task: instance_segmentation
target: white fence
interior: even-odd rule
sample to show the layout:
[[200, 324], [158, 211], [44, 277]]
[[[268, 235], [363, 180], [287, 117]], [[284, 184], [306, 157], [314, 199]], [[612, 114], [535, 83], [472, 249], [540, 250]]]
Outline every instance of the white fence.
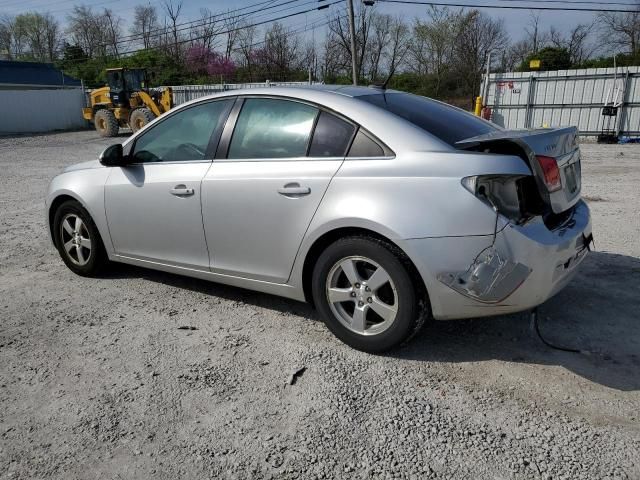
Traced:
[[176, 105], [198, 98], [209, 95], [230, 90], [249, 88], [260, 88], [280, 86], [304, 86], [309, 85], [309, 82], [263, 82], [261, 83], [241, 83], [231, 84], [223, 83], [219, 84], [197, 85], [188, 85], [172, 86], [174, 103]]
[[3, 113], [0, 117], [0, 134], [23, 133], [34, 133], [61, 130], [69, 130], [87, 127], [87, 123], [82, 116], [82, 108], [86, 105], [81, 87], [72, 89], [0, 90], [0, 103]]
[[[619, 67], [617, 71], [613, 68], [589, 69], [537, 72], [515, 72], [496, 74], [490, 74], [488, 96], [486, 104], [492, 109], [492, 121], [507, 128], [525, 128], [545, 126], [577, 126], [582, 135], [598, 135], [609, 121], [609, 127], [617, 136], [640, 135], [640, 67]], [[604, 104], [617, 106], [617, 117], [607, 117], [602, 115]]]

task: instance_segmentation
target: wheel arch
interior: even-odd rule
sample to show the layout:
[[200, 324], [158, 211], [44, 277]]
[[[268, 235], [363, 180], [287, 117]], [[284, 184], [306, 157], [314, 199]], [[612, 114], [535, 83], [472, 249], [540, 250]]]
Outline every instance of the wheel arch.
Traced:
[[395, 242], [386, 236], [369, 228], [359, 227], [338, 227], [324, 233], [315, 240], [306, 252], [302, 268], [302, 287], [305, 299], [309, 303], [313, 305], [313, 300], [311, 290], [312, 275], [314, 267], [321, 253], [331, 244], [341, 238], [355, 236], [369, 237], [390, 245], [404, 258], [401, 259], [406, 266], [417, 288], [417, 295], [422, 296], [426, 299], [430, 306], [430, 301], [426, 285], [416, 266], [407, 253]]
[[89, 211], [84, 203], [78, 198], [70, 194], [65, 192], [66, 193], [61, 193], [52, 199], [47, 214], [49, 233], [53, 243], [56, 245], [56, 237], [53, 230], [53, 225], [56, 212], [60, 206], [64, 203], [68, 201], [75, 201], [81, 204], [88, 211]]

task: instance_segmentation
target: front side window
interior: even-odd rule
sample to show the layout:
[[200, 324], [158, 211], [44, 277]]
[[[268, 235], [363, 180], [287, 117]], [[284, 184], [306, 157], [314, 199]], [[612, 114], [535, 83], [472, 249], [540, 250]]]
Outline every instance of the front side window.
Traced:
[[133, 154], [133, 162], [166, 162], [204, 160], [209, 142], [213, 133], [221, 131], [234, 99], [226, 99], [197, 105], [178, 112], [161, 121], [136, 139]]
[[311, 134], [318, 111], [318, 109], [302, 103], [285, 100], [249, 98], [245, 100], [238, 118], [229, 148], [228, 158], [232, 159], [291, 158], [306, 156]]

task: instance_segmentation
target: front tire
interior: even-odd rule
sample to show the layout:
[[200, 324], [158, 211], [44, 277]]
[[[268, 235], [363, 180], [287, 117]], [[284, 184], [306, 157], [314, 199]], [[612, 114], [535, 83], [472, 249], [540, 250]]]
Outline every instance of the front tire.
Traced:
[[98, 230], [90, 215], [79, 202], [71, 200], [62, 204], [55, 213], [53, 223], [53, 233], [55, 245], [62, 259], [69, 269], [80, 276], [94, 276], [103, 268], [107, 261], [107, 256]]
[[330, 245], [320, 256], [314, 268], [312, 279], [312, 293], [314, 301], [327, 326], [340, 340], [356, 349], [372, 353], [378, 353], [397, 347], [418, 331], [423, 319], [416, 287], [413, 282], [408, 260], [395, 246], [371, 237], [358, 236], [343, 238]]
[[109, 110], [105, 109], [101, 109], [96, 112], [94, 119], [94, 123], [96, 130], [100, 136], [105, 137], [116, 137], [119, 131], [119, 127], [118, 122], [113, 112]]
[[133, 134], [155, 119], [155, 116], [151, 110], [147, 108], [137, 108], [131, 113], [129, 121], [129, 125], [133, 132]]

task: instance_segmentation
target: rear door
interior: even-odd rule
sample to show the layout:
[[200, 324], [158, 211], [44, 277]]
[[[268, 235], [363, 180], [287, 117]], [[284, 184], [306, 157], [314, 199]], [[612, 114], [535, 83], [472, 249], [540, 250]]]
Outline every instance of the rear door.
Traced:
[[306, 103], [286, 99], [259, 97], [239, 100], [231, 115], [218, 151], [218, 155], [203, 181], [202, 196], [204, 228], [211, 256], [211, 268], [214, 272], [280, 283], [287, 281], [299, 246], [311, 220], [333, 176], [339, 168], [355, 131], [355, 125]]
[[214, 151], [234, 99], [227, 99], [202, 103], [180, 110], [149, 127], [135, 141], [130, 154], [133, 158], [133, 163], [124, 167], [113, 167], [105, 186], [105, 205], [110, 235], [117, 255], [156, 262], [205, 270], [209, 270], [209, 257], [203, 229], [201, 205], [201, 182], [211, 164]]

